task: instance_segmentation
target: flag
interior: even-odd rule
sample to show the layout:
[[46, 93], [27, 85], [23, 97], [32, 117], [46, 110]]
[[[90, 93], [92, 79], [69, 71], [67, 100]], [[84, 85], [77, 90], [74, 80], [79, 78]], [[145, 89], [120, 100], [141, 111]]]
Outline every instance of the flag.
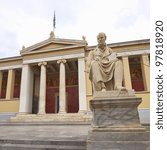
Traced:
[[57, 28], [56, 27], [56, 20], [55, 11], [54, 11], [53, 24], [53, 29]]

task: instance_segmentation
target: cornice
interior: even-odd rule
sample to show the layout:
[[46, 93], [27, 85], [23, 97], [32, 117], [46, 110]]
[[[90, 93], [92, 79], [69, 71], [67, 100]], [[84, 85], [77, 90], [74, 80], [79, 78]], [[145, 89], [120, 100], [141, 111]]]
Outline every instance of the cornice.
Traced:
[[22, 56], [17, 56], [13, 57], [1, 58], [0, 61], [1, 62], [13, 61], [22, 60]]
[[52, 52], [55, 51], [68, 50], [79, 48], [84, 48], [84, 46], [82, 45], [76, 45], [78, 46], [75, 45], [73, 46], [69, 46], [57, 48], [49, 48], [45, 50], [32, 51], [28, 52], [24, 52], [22, 55], [22, 56], [27, 55], [37, 54], [42, 53]]
[[[122, 42], [111, 43], [107, 44], [107, 46], [112, 48], [119, 47], [130, 46], [135, 45], [146, 44], [150, 44], [150, 39], [143, 39], [141, 40], [128, 41]], [[92, 46], [88, 46], [86, 50], [89, 51], [97, 47], [96, 46], [96, 45]]]

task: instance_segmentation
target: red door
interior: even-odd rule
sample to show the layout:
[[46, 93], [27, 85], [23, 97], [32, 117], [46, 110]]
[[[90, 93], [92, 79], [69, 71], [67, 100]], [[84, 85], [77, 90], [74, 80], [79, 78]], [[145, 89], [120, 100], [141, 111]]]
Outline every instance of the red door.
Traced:
[[55, 112], [57, 108], [55, 107], [57, 106], [56, 103], [57, 105], [56, 93], [58, 93], [58, 88], [47, 88], [46, 93], [46, 113], [57, 113]]
[[[59, 94], [59, 92], [58, 88], [47, 88], [46, 95], [46, 113], [57, 113], [59, 109], [59, 103], [60, 103], [58, 92]], [[66, 92], [67, 94], [66, 98], [67, 98], [66, 104], [67, 102], [67, 112], [70, 113], [77, 113], [79, 109], [79, 101], [78, 90], [78, 86], [72, 86], [70, 87], [66, 87]]]
[[67, 106], [68, 112], [69, 113], [77, 113], [79, 109], [79, 101], [78, 90], [78, 86], [71, 86], [73, 87], [68, 87], [66, 88], [67, 94], [67, 105], [68, 107]]

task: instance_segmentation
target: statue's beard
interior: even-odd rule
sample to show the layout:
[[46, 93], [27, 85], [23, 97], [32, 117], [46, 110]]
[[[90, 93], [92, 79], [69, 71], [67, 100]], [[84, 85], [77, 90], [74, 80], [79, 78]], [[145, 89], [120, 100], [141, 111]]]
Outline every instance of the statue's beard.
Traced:
[[98, 48], [102, 49], [102, 50], [106, 47], [106, 43], [101, 43], [103, 44], [98, 44]]

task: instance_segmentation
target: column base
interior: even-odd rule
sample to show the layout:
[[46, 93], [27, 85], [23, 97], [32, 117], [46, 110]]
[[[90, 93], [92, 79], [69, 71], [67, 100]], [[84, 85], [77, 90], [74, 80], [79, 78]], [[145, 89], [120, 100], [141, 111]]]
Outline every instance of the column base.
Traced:
[[67, 112], [63, 111], [59, 111], [58, 114], [67, 114]]
[[33, 113], [25, 112], [19, 112], [19, 114], [18, 112], [16, 116], [22, 115], [26, 115], [31, 114]]
[[42, 115], [46, 114], [46, 112], [40, 111], [39, 110], [38, 115]]
[[81, 114], [86, 114], [89, 113], [85, 110], [79, 110], [78, 113]]

